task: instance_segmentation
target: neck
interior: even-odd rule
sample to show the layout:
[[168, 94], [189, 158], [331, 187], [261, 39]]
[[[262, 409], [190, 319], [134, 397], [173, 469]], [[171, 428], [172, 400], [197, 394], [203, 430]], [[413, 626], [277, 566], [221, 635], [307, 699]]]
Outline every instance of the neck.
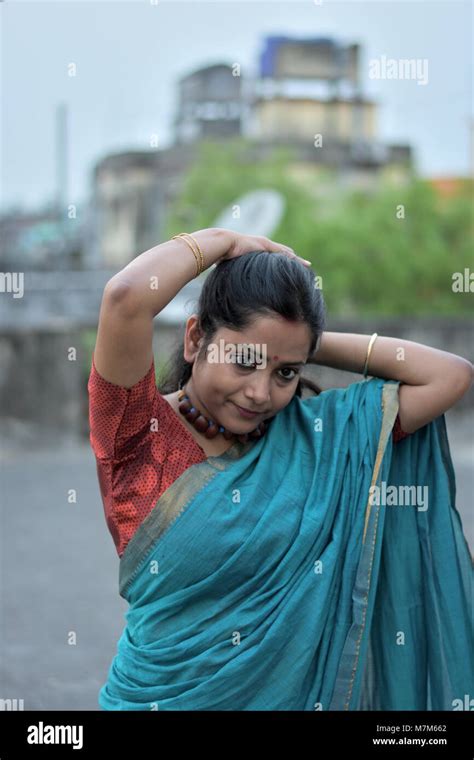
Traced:
[[211, 416], [204, 405], [200, 406], [198, 401], [194, 401], [196, 395], [192, 389], [192, 385], [189, 381], [182, 390], [181, 388], [178, 393], [178, 409], [196, 429], [210, 439], [221, 438], [228, 440], [235, 438], [244, 444], [249, 440], [256, 440], [263, 435], [267, 427], [266, 423], [262, 421], [256, 429], [247, 433], [237, 434], [227, 429]]
[[[193, 406], [201, 412], [201, 414], [208, 418], [213, 419], [218, 425], [221, 424], [217, 422], [211, 414], [203, 402], [201, 401], [196, 392], [193, 383], [192, 378], [190, 378], [184, 385], [183, 389], [190, 400]], [[220, 436], [223, 434], [219, 434]]]

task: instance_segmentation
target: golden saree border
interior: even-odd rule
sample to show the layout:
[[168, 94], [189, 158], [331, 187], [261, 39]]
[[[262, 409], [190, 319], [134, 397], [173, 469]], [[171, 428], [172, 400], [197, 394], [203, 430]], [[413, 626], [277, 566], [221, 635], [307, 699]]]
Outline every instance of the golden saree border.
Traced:
[[205, 460], [190, 466], [163, 492], [148, 515], [140, 525], [125, 548], [120, 560], [119, 569], [119, 594], [126, 599], [126, 592], [140, 570], [144, 561], [157, 541], [176, 519], [181, 515], [197, 493], [220, 471], [224, 470], [234, 461], [243, 457], [253, 445], [252, 441], [245, 443], [237, 441], [222, 455], [209, 457]]
[[[381, 429], [374, 467], [372, 479], [370, 488], [375, 485], [378, 478], [380, 467], [390, 435], [391, 435], [399, 408], [398, 388], [398, 384], [384, 384], [382, 391], [382, 407], [383, 413]], [[370, 490], [366, 510], [363, 539], [364, 544], [371, 512]]]
[[[366, 593], [364, 599], [362, 621], [355, 646], [354, 659], [348, 689], [344, 703], [344, 710], [349, 710], [357, 669], [359, 662], [362, 637], [365, 631], [369, 595], [371, 587], [372, 572], [378, 532], [378, 523], [380, 511], [380, 505], [376, 505], [376, 509], [371, 534], [371, 542], [365, 546], [368, 526], [372, 508], [370, 490], [366, 509], [364, 530], [362, 544], [361, 566], [366, 568]], [[383, 415], [370, 489], [375, 485], [378, 478], [381, 465], [399, 408], [399, 383], [385, 383], [382, 390], [382, 405]]]

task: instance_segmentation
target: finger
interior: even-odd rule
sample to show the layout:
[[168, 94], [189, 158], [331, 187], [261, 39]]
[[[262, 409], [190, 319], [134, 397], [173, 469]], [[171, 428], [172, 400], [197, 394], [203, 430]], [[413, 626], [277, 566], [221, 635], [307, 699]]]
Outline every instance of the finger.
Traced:
[[274, 244], [277, 249], [277, 250], [281, 250], [282, 252], [286, 252], [291, 254], [296, 255], [293, 249], [290, 247], [286, 245], [280, 243], [276, 243]]
[[290, 247], [268, 238], [260, 235], [257, 239], [264, 249], [273, 252], [286, 251], [290, 252], [294, 251]]
[[291, 247], [278, 243], [276, 243], [272, 241], [272, 246], [271, 248], [272, 252], [280, 252], [289, 255], [293, 257], [297, 257], [294, 251]]
[[288, 256], [290, 258], [298, 260], [306, 266], [306, 267], [311, 266], [311, 262], [308, 260], [306, 260], [296, 254], [293, 249], [287, 246], [282, 246], [279, 252], [281, 252]]
[[267, 249], [273, 252], [280, 252], [286, 255], [290, 258], [298, 259], [302, 263], [307, 267], [311, 267], [311, 262], [302, 258], [297, 255], [291, 247], [283, 244], [278, 243], [267, 238], [262, 238], [262, 241], [266, 241]]

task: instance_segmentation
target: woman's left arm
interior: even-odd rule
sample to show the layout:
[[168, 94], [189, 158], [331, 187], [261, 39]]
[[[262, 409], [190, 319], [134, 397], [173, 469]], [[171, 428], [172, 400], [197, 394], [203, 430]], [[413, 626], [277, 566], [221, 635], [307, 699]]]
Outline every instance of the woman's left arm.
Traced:
[[[427, 424], [450, 408], [469, 390], [474, 378], [474, 368], [470, 361], [457, 355], [414, 342], [379, 335], [373, 343], [368, 365], [368, 375], [400, 381], [399, 396], [399, 415], [401, 427], [405, 432], [410, 433]], [[359, 373], [363, 373], [370, 335], [328, 332], [323, 332], [319, 346], [309, 361], [316, 364]]]

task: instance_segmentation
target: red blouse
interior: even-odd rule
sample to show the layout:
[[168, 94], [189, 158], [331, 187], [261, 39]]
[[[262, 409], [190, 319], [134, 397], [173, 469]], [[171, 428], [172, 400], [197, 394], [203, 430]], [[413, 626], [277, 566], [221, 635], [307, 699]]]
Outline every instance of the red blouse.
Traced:
[[[119, 558], [124, 553], [125, 547], [164, 491], [190, 466], [206, 460], [207, 455], [177, 416], [175, 412], [156, 387], [154, 360], [146, 375], [130, 389], [125, 388], [106, 381], [97, 371], [92, 357], [91, 373], [88, 381], [90, 441], [96, 459], [97, 472], [107, 525], [115, 543]], [[398, 415], [393, 430], [393, 438], [395, 442], [409, 435], [401, 430]], [[154, 434], [158, 429], [162, 435]]]

